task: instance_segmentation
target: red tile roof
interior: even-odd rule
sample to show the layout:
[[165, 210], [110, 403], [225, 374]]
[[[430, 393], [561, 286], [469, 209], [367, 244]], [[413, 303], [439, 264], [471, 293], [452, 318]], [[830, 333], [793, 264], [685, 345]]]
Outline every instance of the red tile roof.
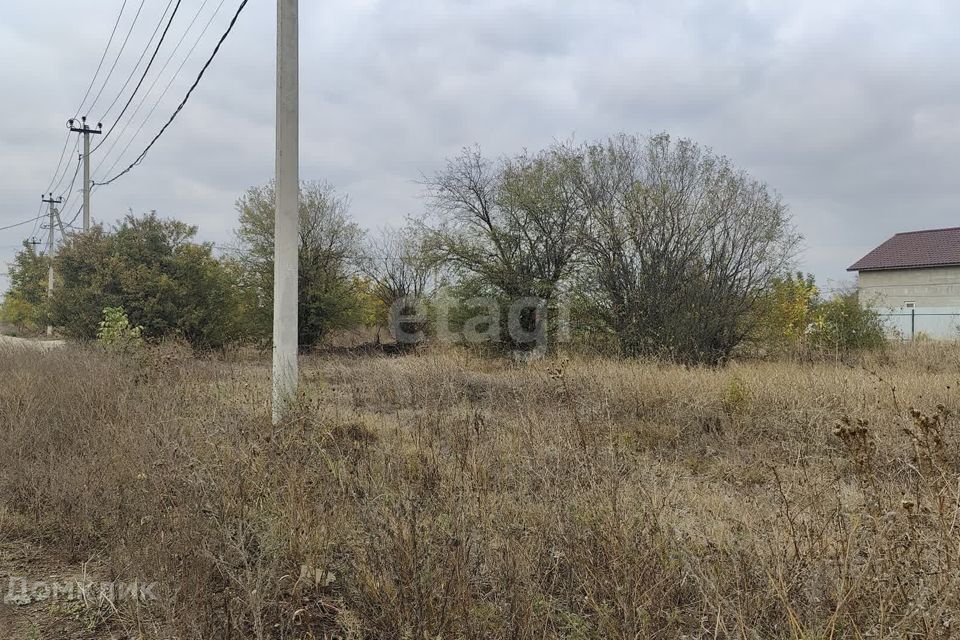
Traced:
[[960, 227], [898, 233], [873, 250], [857, 262], [849, 267], [847, 271], [860, 271], [960, 265]]

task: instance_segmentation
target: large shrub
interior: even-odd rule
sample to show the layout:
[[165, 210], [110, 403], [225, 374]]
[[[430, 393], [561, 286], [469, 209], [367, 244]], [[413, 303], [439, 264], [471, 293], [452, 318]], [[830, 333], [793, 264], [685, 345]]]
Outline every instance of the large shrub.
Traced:
[[493, 305], [507, 307], [522, 299], [538, 301], [521, 313], [518, 325], [529, 333], [559, 335], [541, 319], [557, 316], [558, 301], [575, 301], [577, 324], [568, 335], [594, 334], [591, 344], [614, 345], [627, 356], [663, 356], [683, 362], [722, 363], [753, 332], [761, 299], [771, 282], [788, 271], [799, 239], [787, 209], [778, 194], [719, 155], [688, 140], [673, 140], [666, 134], [647, 137], [619, 136], [607, 141], [581, 145], [557, 144], [546, 150], [492, 162], [473, 149], [464, 152], [427, 183], [431, 214], [426, 220], [426, 241], [435, 263], [446, 268], [461, 289], [477, 291]]
[[812, 275], [799, 272], [773, 279], [759, 302], [751, 343], [762, 352], [771, 355], [784, 355], [797, 354], [805, 350], [810, 340], [811, 327], [816, 319], [816, 310], [819, 299], [819, 290]]
[[769, 284], [788, 268], [798, 242], [786, 205], [775, 192], [722, 157], [688, 140], [673, 140], [665, 134], [647, 138], [624, 136], [585, 147], [579, 189], [590, 215], [589, 232], [585, 235], [586, 289], [595, 301], [597, 315], [619, 339], [623, 354], [665, 356], [679, 361], [717, 363], [723, 361], [752, 333], [757, 308]]
[[56, 290], [52, 303], [52, 319], [69, 336], [82, 339], [96, 339], [104, 309], [121, 307], [125, 310], [132, 325], [142, 327], [143, 338], [181, 337], [197, 348], [219, 348], [238, 337], [237, 315], [238, 305], [232, 273], [213, 256], [211, 245], [194, 243], [196, 228], [177, 221], [160, 219], [154, 212], [141, 217], [127, 216], [115, 229], [107, 230], [100, 226], [94, 227], [90, 232], [69, 237], [56, 258], [56, 268], [63, 285]]
[[[326, 183], [304, 182], [300, 190], [299, 221], [299, 311], [298, 315], [299, 345], [307, 347], [317, 345], [334, 330], [361, 325], [366, 314], [364, 297], [358, 294], [357, 271], [362, 252], [363, 231], [349, 218], [349, 202]], [[250, 188], [238, 201], [239, 227], [236, 233], [237, 245], [234, 254], [241, 273], [242, 296], [245, 302], [244, 323], [249, 334], [263, 342], [269, 342], [272, 330], [273, 312], [275, 192], [273, 182], [263, 186]]]
[[758, 307], [751, 344], [762, 353], [777, 356], [788, 355], [803, 356], [828, 354], [833, 355], [851, 352], [878, 349], [886, 345], [885, 331], [882, 319], [875, 310], [861, 304], [857, 291], [842, 291], [829, 298], [822, 298], [812, 275], [797, 273], [773, 280], [762, 297]]
[[856, 351], [882, 348], [886, 343], [883, 321], [879, 314], [869, 307], [862, 305], [856, 291], [839, 293], [828, 300], [818, 304], [814, 316], [814, 321], [809, 333], [809, 340], [812, 347], [838, 352]]
[[17, 252], [13, 261], [9, 266], [9, 287], [4, 296], [3, 303], [0, 307], [0, 320], [14, 326], [19, 332], [35, 332], [46, 321], [48, 309], [47, 296], [48, 261], [47, 257], [37, 252], [34, 245], [25, 241], [21, 250]]
[[472, 297], [483, 298], [484, 316], [499, 316], [499, 325], [490, 332], [499, 336], [498, 341], [513, 348], [528, 349], [540, 345], [552, 332], [549, 323], [550, 313], [538, 312], [534, 300], [540, 301], [544, 309], [553, 308], [564, 289], [564, 283], [574, 275], [586, 221], [586, 212], [575, 186], [577, 151], [559, 146], [540, 153], [524, 153], [496, 161], [485, 158], [478, 149], [466, 149], [426, 183], [431, 215], [425, 221], [425, 244], [431, 263], [444, 266], [457, 281], [462, 303], [455, 311], [472, 318], [475, 305], [468, 303]]

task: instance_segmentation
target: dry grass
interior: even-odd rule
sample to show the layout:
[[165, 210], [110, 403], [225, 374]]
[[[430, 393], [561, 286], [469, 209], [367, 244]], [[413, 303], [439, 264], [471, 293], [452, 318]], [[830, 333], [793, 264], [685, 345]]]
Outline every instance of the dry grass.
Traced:
[[198, 361], [169, 350], [130, 360], [72, 348], [52, 354], [0, 351], [0, 536], [41, 541], [81, 560], [95, 552], [116, 577], [161, 581], [160, 602], [108, 612], [99, 627], [145, 638], [854, 638], [957, 637], [960, 450], [952, 411], [960, 409], [960, 349], [932, 344], [857, 364], [749, 363], [716, 370], [592, 359], [555, 359], [524, 366], [446, 351], [399, 358], [318, 358], [304, 364], [305, 392], [294, 420], [278, 429], [268, 423], [268, 369], [260, 363]]

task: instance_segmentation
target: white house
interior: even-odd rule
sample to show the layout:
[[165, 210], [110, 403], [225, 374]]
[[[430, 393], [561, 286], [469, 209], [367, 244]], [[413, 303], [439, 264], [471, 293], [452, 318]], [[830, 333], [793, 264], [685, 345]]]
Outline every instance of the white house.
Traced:
[[886, 317], [889, 326], [907, 339], [922, 333], [932, 338], [960, 339], [960, 227], [897, 233], [847, 269], [858, 273], [858, 286], [861, 303], [875, 308]]

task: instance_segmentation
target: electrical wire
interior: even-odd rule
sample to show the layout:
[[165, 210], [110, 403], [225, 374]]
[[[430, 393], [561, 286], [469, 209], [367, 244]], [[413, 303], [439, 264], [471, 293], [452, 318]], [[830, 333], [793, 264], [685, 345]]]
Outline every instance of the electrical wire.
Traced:
[[59, 194], [62, 198], [65, 194], [68, 200], [73, 194], [73, 188], [79, 173], [80, 169], [82, 165], [83, 158], [82, 154], [78, 154], [77, 166], [76, 166], [74, 174], [68, 187], [64, 191]]
[[[96, 82], [116, 34], [124, 12], [129, 0], [124, 0], [121, 7], [106, 46], [93, 76], [76, 112], [78, 114], [82, 111], [89, 95]], [[69, 163], [64, 164], [72, 132], [68, 131], [53, 176], [43, 193], [51, 193], [59, 189], [69, 170]], [[91, 106], [91, 110], [99, 99], [111, 76], [125, 48], [134, 27], [142, 10], [145, 0], [141, 0], [140, 5], [121, 46], [119, 53]], [[79, 145], [79, 136], [75, 141], [72, 153], [76, 151]]]
[[74, 117], [78, 117], [82, 112], [87, 100], [99, 74], [113, 41], [127, 4], [128, 0], [123, 0], [123, 2], [106, 46], [98, 64], [95, 72], [84, 95], [80, 105], [75, 112]]
[[[195, 42], [181, 63], [140, 125], [111, 166], [104, 172], [108, 175], [111, 174], [130, 148], [158, 108], [169, 91], [172, 85], [194, 52], [225, 3], [225, 0], [220, 0], [220, 2], [209, 19]], [[96, 168], [99, 170], [100, 165]]]
[[44, 189], [44, 193], [48, 193], [53, 191], [52, 187], [57, 180], [62, 166], [63, 166], [63, 161], [66, 155], [66, 151], [70, 141], [70, 132], [68, 132], [61, 152], [59, 160], [52, 179], [51, 180], [46, 189]]
[[[38, 216], [37, 221], [43, 214], [43, 200], [44, 196], [42, 194], [41, 198], [36, 215]], [[33, 238], [38, 230], [37, 224], [38, 226], [39, 222], [36, 222], [31, 230], [29, 236]]]
[[[69, 170], [69, 163], [64, 164], [63, 172], [56, 184], [51, 187], [48, 187], [47, 192], [50, 193], [57, 192], [68, 174]], [[79, 137], [75, 138], [75, 143], [70, 155], [72, 155], [78, 152], [80, 138]]]
[[193, 92], [201, 81], [205, 73], [216, 57], [223, 44], [231, 32], [249, 0], [242, 0], [226, 30], [219, 40], [211, 55], [204, 65], [183, 99], [166, 123], [136, 159], [128, 167], [112, 178], [97, 184], [102, 186], [109, 185], [124, 175], [130, 172], [133, 168], [141, 163], [150, 150], [171, 125], [187, 103]]
[[[169, 18], [162, 34], [138, 82], [117, 118], [107, 131], [103, 135], [100, 141], [93, 150], [95, 151], [100, 148], [109, 137], [130, 106], [144, 82], [160, 50], [181, 5], [182, 0], [176, 0], [176, 4]], [[104, 117], [106, 116], [116, 103], [116, 99], [108, 109]], [[129, 77], [127, 82], [121, 90], [119, 97], [129, 82]], [[169, 10], [169, 5], [174, 0], [169, 0], [167, 7]], [[148, 44], [148, 49], [153, 40], [153, 36]], [[134, 69], [134, 74], [139, 65], [139, 61]], [[163, 15], [166, 16], [166, 9]]]
[[81, 205], [76, 212], [71, 220], [64, 225], [64, 226], [75, 229], [74, 223], [80, 215], [82, 211], [83, 207]]
[[60, 194], [61, 199], [65, 193], [67, 197], [65, 199], [63, 203], [63, 208], [67, 208], [68, 204], [72, 199], [75, 193], [73, 190], [74, 185], [78, 176], [82, 160], [82, 155], [78, 159], [77, 167], [75, 171], [74, 175], [69, 186], [65, 192]]
[[138, 21], [146, 0], [141, 0], [140, 4], [122, 43], [119, 51], [107, 75], [96, 96], [90, 106], [89, 111], [93, 110], [110, 80], [118, 64], [127, 45], [134, 28]]
[[43, 218], [43, 214], [39, 215], [39, 216], [20, 222], [5, 226], [0, 227], [0, 231], [11, 229], [28, 224], [34, 223]]
[[[127, 120], [107, 150], [102, 154], [102, 158], [92, 172], [97, 175], [100, 169], [108, 160], [130, 126], [147, 101], [155, 87], [190, 33], [209, 1], [204, 0], [193, 17], [189, 25], [182, 35], [136, 107]], [[185, 58], [173, 75], [144, 121], [129, 140], [121, 153], [106, 172], [108, 175], [120, 161], [141, 131], [152, 114], [182, 70], [185, 64], [201, 40], [225, 1], [221, 0], [220, 5], [216, 9]]]

